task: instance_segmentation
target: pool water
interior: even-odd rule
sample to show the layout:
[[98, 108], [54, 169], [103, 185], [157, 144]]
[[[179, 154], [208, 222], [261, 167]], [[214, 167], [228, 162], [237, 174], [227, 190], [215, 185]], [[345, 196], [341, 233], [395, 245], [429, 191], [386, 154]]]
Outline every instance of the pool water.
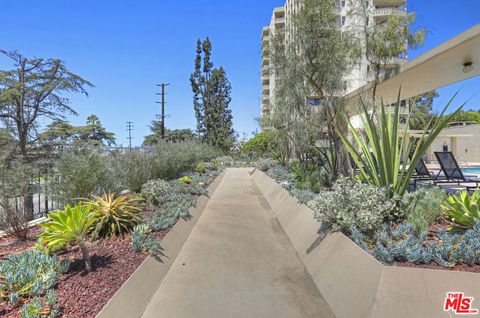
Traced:
[[479, 173], [480, 175], [480, 167], [473, 167], [471, 168], [463, 168], [462, 171], [466, 173]]

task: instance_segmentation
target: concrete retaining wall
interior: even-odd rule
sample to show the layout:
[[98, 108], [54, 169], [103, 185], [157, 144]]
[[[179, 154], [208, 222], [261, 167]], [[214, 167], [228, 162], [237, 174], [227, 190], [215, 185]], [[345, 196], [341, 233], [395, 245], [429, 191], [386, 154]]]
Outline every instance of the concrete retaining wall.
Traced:
[[363, 250], [342, 233], [336, 233], [328, 236], [310, 254], [306, 253], [307, 248], [316, 240], [319, 224], [313, 218], [313, 212], [307, 207], [301, 204], [276, 182], [261, 171], [256, 171], [252, 176], [269, 204], [323, 296], [336, 316], [340, 318], [359, 318], [364, 317], [387, 318], [401, 318], [452, 317], [449, 313], [443, 311], [444, 300], [447, 292], [460, 291], [471, 297], [477, 297], [475, 307], [480, 307], [478, 300], [480, 296], [480, 274], [472, 273], [385, 266]]
[[[96, 317], [101, 318], [134, 317], [140, 317], [154, 294], [157, 290], [183, 246], [206, 206], [209, 200], [208, 196], [202, 196], [198, 198], [196, 206], [190, 209], [191, 218], [187, 221], [180, 219], [162, 241], [161, 245], [163, 249], [162, 263], [148, 256], [145, 260], [109, 301]], [[221, 173], [216, 179], [208, 188], [210, 197], [220, 184], [225, 173]]]

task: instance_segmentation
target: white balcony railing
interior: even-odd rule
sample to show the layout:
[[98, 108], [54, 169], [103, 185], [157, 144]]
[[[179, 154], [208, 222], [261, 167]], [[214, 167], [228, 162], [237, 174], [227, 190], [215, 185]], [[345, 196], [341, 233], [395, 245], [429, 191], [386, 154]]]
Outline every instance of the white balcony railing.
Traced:
[[403, 64], [407, 62], [408, 61], [407, 58], [399, 57], [394, 57], [396, 58], [391, 58], [386, 61], [385, 60], [385, 65], [388, 66], [395, 66]]
[[405, 0], [374, 0], [374, 4], [378, 6], [388, 7], [387, 6], [397, 7], [402, 5], [405, 4]]
[[265, 92], [265, 93], [270, 91], [270, 85], [268, 84], [263, 84], [262, 87], [263, 92]]
[[373, 16], [377, 18], [380, 17], [386, 17], [392, 15], [406, 16], [406, 11], [401, 9], [395, 8], [389, 7], [391, 8], [382, 8], [374, 9], [373, 12]]

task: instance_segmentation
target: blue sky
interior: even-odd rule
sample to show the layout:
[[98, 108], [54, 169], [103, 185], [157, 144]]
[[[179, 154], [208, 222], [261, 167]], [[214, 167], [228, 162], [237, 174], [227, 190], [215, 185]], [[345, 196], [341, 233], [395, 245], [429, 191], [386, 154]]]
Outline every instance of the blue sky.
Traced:
[[[213, 61], [216, 66], [222, 65], [226, 70], [233, 87], [232, 102], [235, 130], [250, 134], [257, 128], [254, 118], [258, 116], [260, 110], [261, 84], [259, 75], [261, 59], [261, 28], [269, 22], [273, 8], [284, 3], [280, 0], [188, 0], [182, 1], [136, 0], [88, 0], [76, 1], [54, 0], [22, 0], [2, 2], [2, 25], [0, 29], [0, 47], [9, 50], [18, 50], [28, 56], [61, 58], [70, 69], [95, 84], [95, 88], [89, 90], [90, 97], [72, 96], [72, 104], [80, 115], [70, 120], [76, 124], [83, 123], [89, 114], [97, 114], [108, 129], [116, 133], [118, 144], [127, 144], [125, 121], [135, 122], [134, 143], [139, 145], [149, 130], [148, 125], [159, 111], [159, 105], [155, 103], [156, 84], [164, 81], [169, 83], [167, 100], [168, 128], [194, 128], [195, 124], [189, 76], [193, 68], [196, 39], [209, 36], [213, 43]], [[425, 26], [430, 30], [425, 46], [421, 49], [410, 53], [411, 59], [480, 22], [480, 0], [437, 1], [433, 0], [410, 0], [408, 8], [418, 13], [418, 26]], [[456, 90], [461, 89], [460, 101], [477, 94], [469, 104], [470, 108], [478, 109], [480, 105], [480, 79], [474, 79], [440, 90], [441, 96], [437, 104], [442, 105]], [[6, 67], [6, 60], [1, 58], [0, 67]]]

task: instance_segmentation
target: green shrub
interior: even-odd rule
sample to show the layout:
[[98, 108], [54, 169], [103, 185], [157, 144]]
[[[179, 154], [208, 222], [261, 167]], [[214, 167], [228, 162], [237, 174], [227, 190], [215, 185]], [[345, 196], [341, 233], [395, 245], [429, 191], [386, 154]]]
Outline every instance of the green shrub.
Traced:
[[171, 179], [180, 177], [184, 172], [194, 170], [196, 166], [199, 162], [204, 162], [209, 161], [219, 155], [220, 151], [213, 147], [208, 145], [192, 141], [187, 141], [179, 143], [160, 143], [155, 149], [153, 154], [154, 158], [154, 165], [155, 177], [149, 179], [155, 179], [159, 178], [164, 179]]
[[117, 190], [120, 185], [120, 180], [116, 179], [113, 172], [108, 152], [105, 152], [101, 147], [85, 146], [77, 146], [65, 151], [61, 156], [58, 162], [58, 172], [61, 176], [55, 186], [60, 201], [64, 203], [72, 203], [81, 198], [87, 197], [92, 194], [100, 194], [105, 192]]
[[143, 219], [140, 213], [142, 209], [142, 205], [140, 203], [142, 199], [128, 195], [121, 195], [116, 197], [114, 193], [111, 193], [100, 196], [93, 196], [92, 199], [84, 199], [82, 202], [94, 216], [94, 228], [92, 234], [94, 238], [106, 238], [114, 236], [123, 236], [127, 233], [130, 233], [133, 227], [141, 223]]
[[292, 173], [294, 177], [296, 182], [294, 187], [301, 190], [309, 190], [314, 192], [319, 193], [323, 185], [322, 180], [320, 173], [318, 169], [314, 164], [301, 163], [297, 163], [292, 166]]
[[48, 214], [49, 221], [38, 225], [44, 228], [44, 231], [38, 236], [41, 243], [47, 246], [47, 248], [53, 248], [62, 247], [71, 244], [75, 244], [80, 247], [87, 271], [91, 271], [91, 261], [87, 245], [85, 241], [89, 233], [92, 229], [95, 223], [95, 217], [86, 206], [79, 204], [73, 207], [67, 205], [64, 211], [59, 210]]
[[440, 218], [443, 212], [442, 207], [446, 197], [445, 193], [442, 189], [435, 187], [436, 188], [426, 189], [422, 188], [414, 192], [405, 194], [400, 202], [400, 208], [405, 212], [406, 218], [406, 222], [412, 225], [415, 231], [419, 233], [426, 231], [429, 227], [431, 225]]
[[[58, 275], [60, 273], [59, 264], [56, 257], [49, 256], [38, 251], [28, 251], [17, 255], [8, 255], [0, 264], [0, 275], [3, 279], [0, 288], [0, 299], [9, 302], [12, 307], [16, 308], [25, 300], [29, 298], [45, 295], [45, 301], [51, 310], [55, 302], [53, 299], [53, 289], [57, 281]], [[27, 308], [22, 310], [28, 310], [28, 305]]]
[[[112, 154], [115, 177], [119, 180], [122, 188], [120, 191], [128, 189], [134, 192], [139, 192], [143, 184], [150, 180], [157, 179], [158, 175], [155, 170], [155, 160], [153, 155], [149, 153], [130, 152], [124, 153], [126, 154], [113, 152]], [[114, 189], [109, 189], [103, 192], [114, 191]]]
[[309, 202], [309, 206], [313, 209], [315, 219], [327, 227], [334, 231], [341, 231], [348, 235], [356, 228], [363, 233], [372, 233], [380, 228], [381, 224], [390, 214], [396, 205], [394, 201], [387, 197], [385, 190], [368, 184], [364, 184], [346, 179], [339, 179], [333, 187], [333, 191], [326, 191], [321, 193], [313, 200]]
[[258, 158], [270, 153], [272, 146], [272, 138], [271, 133], [267, 131], [263, 131], [251, 139], [244, 143], [241, 149], [242, 154], [252, 158]]
[[452, 195], [448, 196], [447, 200], [443, 206], [443, 208], [447, 215], [457, 226], [465, 228], [472, 228], [476, 223], [480, 221], [480, 191], [476, 190], [471, 196], [467, 190], [463, 190], [457, 195]]
[[195, 170], [197, 173], [202, 174], [206, 173], [206, 170], [205, 163], [201, 162], [199, 163], [198, 163], [195, 169]]
[[192, 182], [192, 178], [189, 176], [184, 176], [178, 179], [178, 180], [182, 182], [187, 184], [191, 184]]
[[167, 181], [162, 179], [153, 180], [149, 181], [142, 186], [141, 190], [141, 194], [145, 200], [152, 205], [157, 205], [161, 204], [166, 196], [172, 191], [172, 185]]

